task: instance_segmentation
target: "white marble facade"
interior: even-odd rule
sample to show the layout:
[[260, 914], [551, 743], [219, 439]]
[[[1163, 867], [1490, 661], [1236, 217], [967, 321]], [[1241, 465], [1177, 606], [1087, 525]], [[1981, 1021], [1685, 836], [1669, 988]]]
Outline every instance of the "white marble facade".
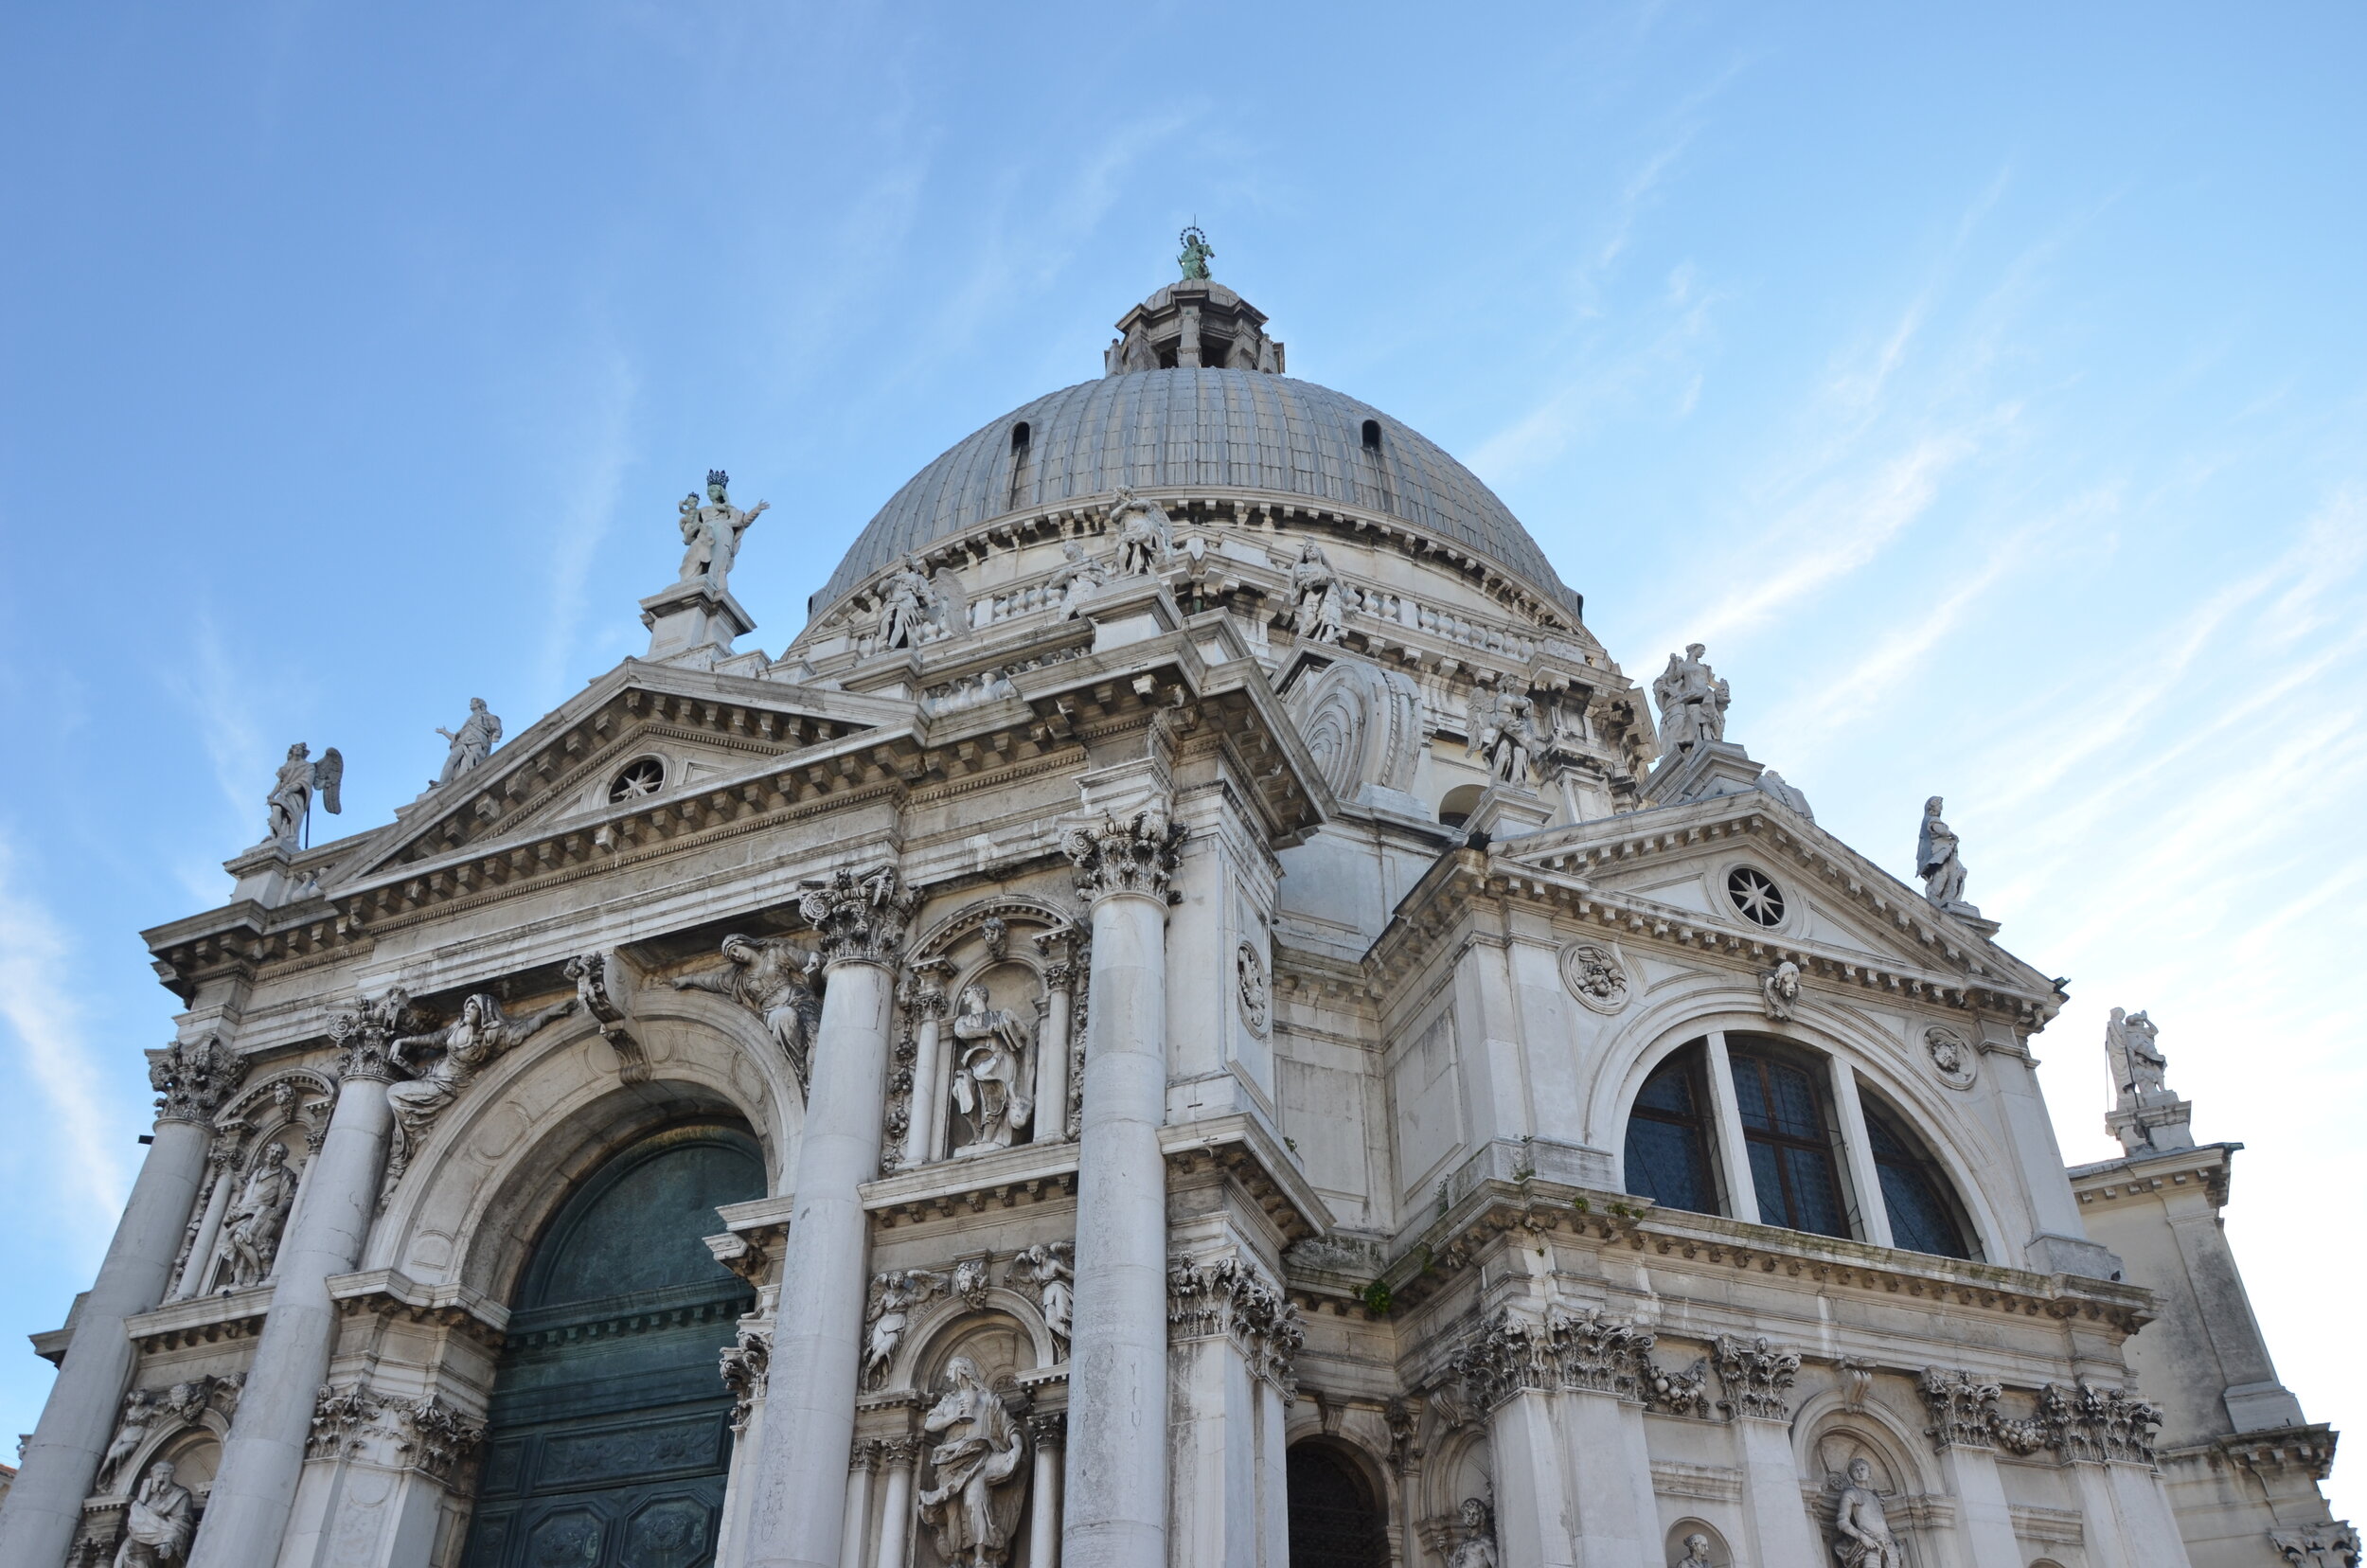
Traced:
[[[1041, 399], [955, 446], [881, 510], [779, 657], [734, 649], [753, 628], [726, 579], [751, 525], [718, 472], [682, 503], [683, 577], [642, 603], [652, 645], [509, 739], [480, 703], [441, 779], [392, 822], [306, 850], [282, 832], [231, 862], [233, 900], [146, 934], [180, 1013], [150, 1154], [97, 1282], [37, 1348], [62, 1367], [0, 1523], [10, 1568], [186, 1561], [203, 1568], [1197, 1568], [1307, 1562], [1469, 1567], [2157, 1568], [2354, 1560], [2319, 1491], [2335, 1442], [2279, 1385], [2216, 1226], [2230, 1147], [2193, 1148], [2148, 1022], [2115, 1020], [2126, 1161], [2065, 1171], [2030, 1056], [2064, 999], [1971, 904], [1956, 836], [1904, 790], [1895, 864], [1918, 842], [1927, 892], [1834, 838], [1741, 741], [1780, 750], [1692, 647], [1646, 690], [1585, 629], [1581, 604], [1499, 501], [1419, 435], [1340, 394], [1287, 378], [1262, 314], [1203, 276], [1166, 287], [1124, 317], [1103, 378]], [[534, 1249], [618, 1151], [683, 1127], [755, 1149], [762, 1191], [696, 1217], [751, 1300], [712, 1332], [732, 1435], [715, 1506], [512, 1540], [483, 1526], [499, 1381], [533, 1337]]]

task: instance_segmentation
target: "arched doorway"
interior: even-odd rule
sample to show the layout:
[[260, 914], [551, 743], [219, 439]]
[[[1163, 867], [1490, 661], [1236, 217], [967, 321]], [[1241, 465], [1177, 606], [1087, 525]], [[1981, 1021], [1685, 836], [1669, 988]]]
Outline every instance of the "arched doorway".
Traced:
[[753, 1290], [716, 1262], [701, 1239], [722, 1228], [714, 1208], [764, 1194], [763, 1162], [755, 1139], [737, 1128], [703, 1125], [671, 1129], [641, 1140], [606, 1161], [570, 1195], [537, 1241], [518, 1292], [493, 1389], [479, 1495], [464, 1561], [466, 1568], [701, 1568], [712, 1559], [729, 1455], [731, 1401], [717, 1375], [718, 1351], [735, 1340], [735, 1320], [754, 1305]]
[[1328, 1441], [1305, 1441], [1290, 1449], [1287, 1455], [1288, 1517], [1290, 1568], [1387, 1568], [1390, 1559], [1385, 1507], [1378, 1489], [1358, 1462]]

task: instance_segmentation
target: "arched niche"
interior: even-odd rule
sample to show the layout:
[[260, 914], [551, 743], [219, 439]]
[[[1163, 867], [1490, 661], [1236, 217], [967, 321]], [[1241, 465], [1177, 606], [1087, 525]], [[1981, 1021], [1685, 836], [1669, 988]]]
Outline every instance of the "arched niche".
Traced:
[[1392, 1559], [1387, 1488], [1379, 1471], [1359, 1450], [1331, 1436], [1319, 1434], [1291, 1444], [1286, 1452], [1287, 1524], [1290, 1568], [1388, 1568]]
[[1694, 1516], [1689, 1516], [1673, 1523], [1665, 1532], [1664, 1558], [1669, 1568], [1679, 1568], [1689, 1563], [1689, 1541], [1695, 1537], [1704, 1538], [1707, 1562], [1714, 1568], [1731, 1568], [1735, 1559], [1724, 1535], [1714, 1523]]
[[1035, 1302], [1007, 1284], [989, 1285], [972, 1300], [941, 1295], [916, 1313], [882, 1386], [892, 1389], [930, 1390], [942, 1381], [944, 1364], [975, 1336], [1010, 1335], [1012, 1345], [996, 1351], [995, 1362], [1012, 1376], [1051, 1367], [1059, 1358], [1058, 1346]]
[[566, 1187], [529, 1247], [511, 1299], [507, 1336], [495, 1372], [476, 1502], [464, 1560], [472, 1568], [526, 1568], [545, 1562], [702, 1561], [716, 1543], [731, 1445], [732, 1399], [715, 1372], [719, 1351], [734, 1342], [739, 1318], [755, 1306], [755, 1291], [716, 1262], [701, 1239], [717, 1228], [716, 1207], [763, 1195], [763, 1154], [745, 1124], [711, 1116], [665, 1127], [633, 1139]]

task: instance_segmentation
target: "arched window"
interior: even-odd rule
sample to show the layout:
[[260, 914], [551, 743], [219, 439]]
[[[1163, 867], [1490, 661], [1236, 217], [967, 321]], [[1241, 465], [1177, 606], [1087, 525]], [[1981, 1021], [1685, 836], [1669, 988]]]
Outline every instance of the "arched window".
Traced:
[[1390, 1560], [1385, 1511], [1377, 1489], [1353, 1459], [1328, 1443], [1313, 1439], [1290, 1448], [1287, 1456], [1289, 1561], [1290, 1568], [1386, 1568]]
[[1851, 1233], [1834, 1158], [1836, 1129], [1821, 1062], [1773, 1042], [1730, 1044], [1729, 1053], [1749, 1162], [1762, 1222], [1807, 1232], [1847, 1238]]
[[1698, 1041], [1678, 1049], [1655, 1068], [1637, 1096], [1627, 1126], [1624, 1165], [1627, 1189], [1670, 1208], [1711, 1214], [1722, 1212], [1709, 1150], [1711, 1146], [1709, 1102], [1703, 1079], [1704, 1050]]
[[1006, 498], [1006, 508], [1015, 510], [1024, 504], [1032, 479], [1031, 448], [1032, 433], [1029, 421], [1021, 420], [1013, 425], [1010, 437], [1010, 473]]
[[1441, 798], [1438, 809], [1439, 821], [1447, 827], [1461, 827], [1467, 822], [1471, 812], [1478, 806], [1484, 793], [1483, 787], [1475, 784], [1465, 784], [1450, 790]]
[[734, 1342], [737, 1318], [756, 1304], [753, 1290], [716, 1262], [700, 1238], [721, 1228], [716, 1206], [761, 1196], [766, 1183], [756, 1141], [737, 1127], [690, 1126], [653, 1134], [612, 1157], [573, 1191], [537, 1242], [510, 1316], [494, 1380], [478, 1495], [464, 1562], [468, 1568], [523, 1568], [541, 1563], [706, 1563], [714, 1548], [730, 1451], [732, 1400], [716, 1375], [719, 1350]]
[[1377, 454], [1380, 451], [1382, 440], [1382, 429], [1378, 419], [1365, 419], [1361, 426], [1361, 446], [1368, 453]]
[[1936, 1161], [1901, 1117], [1868, 1095], [1861, 1095], [1868, 1136], [1895, 1247], [1962, 1259], [1975, 1256], [1967, 1241], [1971, 1227], [1966, 1224], [1952, 1187]]

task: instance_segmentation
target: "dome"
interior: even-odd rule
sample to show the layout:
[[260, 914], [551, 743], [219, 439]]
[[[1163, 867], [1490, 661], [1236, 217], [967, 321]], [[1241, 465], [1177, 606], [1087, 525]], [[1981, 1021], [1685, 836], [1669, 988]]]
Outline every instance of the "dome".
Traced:
[[1393, 517], [1467, 548], [1576, 615], [1581, 605], [1508, 508], [1469, 471], [1425, 437], [1369, 405], [1322, 385], [1255, 369], [1185, 366], [1118, 372], [1041, 397], [978, 430], [920, 471], [870, 520], [814, 602], [831, 605], [908, 552], [920, 552], [1002, 515], [1076, 504], [1127, 487], [1150, 495], [1249, 490]]

